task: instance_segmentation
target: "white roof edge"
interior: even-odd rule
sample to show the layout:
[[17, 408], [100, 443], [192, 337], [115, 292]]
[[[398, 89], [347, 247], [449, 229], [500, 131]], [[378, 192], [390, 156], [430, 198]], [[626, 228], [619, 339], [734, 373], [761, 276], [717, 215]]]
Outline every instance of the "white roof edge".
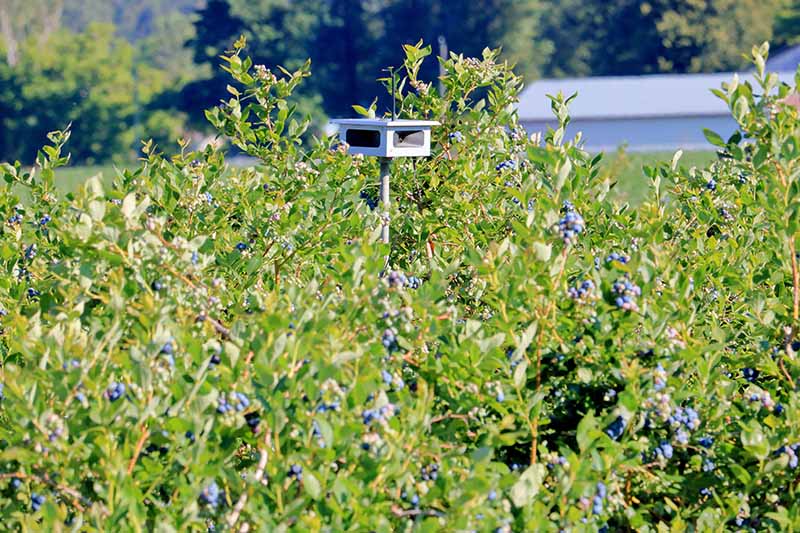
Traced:
[[437, 126], [441, 123], [437, 121], [404, 119], [369, 119], [365, 118], [361, 119], [357, 118], [353, 118], [349, 119], [334, 119], [330, 120], [331, 124], [343, 125], [360, 126], [395, 127], [422, 126], [420, 127], [431, 126]]
[[[521, 120], [551, 120], [553, 116], [547, 96], [561, 92], [568, 96], [577, 92], [579, 97], [570, 104], [570, 114], [573, 119], [590, 118], [603, 119], [663, 116], [699, 116], [727, 112], [727, 106], [710, 91], [731, 80], [737, 75], [741, 81], [752, 81], [753, 72], [722, 72], [709, 74], [659, 74], [632, 76], [604, 76], [580, 78], [556, 78], [537, 80], [522, 91], [516, 107]], [[786, 81], [793, 80], [794, 72], [784, 70], [777, 72], [780, 80]]]

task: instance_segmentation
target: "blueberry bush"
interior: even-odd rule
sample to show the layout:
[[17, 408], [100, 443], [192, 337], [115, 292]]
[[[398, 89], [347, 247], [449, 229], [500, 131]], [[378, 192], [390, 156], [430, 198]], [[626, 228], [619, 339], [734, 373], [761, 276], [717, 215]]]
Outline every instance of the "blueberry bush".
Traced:
[[[800, 226], [800, 123], [790, 87], [764, 71], [767, 45], [753, 48], [756, 83], [734, 80], [716, 92], [728, 103], [740, 129], [729, 140], [707, 131], [720, 156], [709, 168], [684, 168], [676, 158], [644, 169], [651, 193], [641, 206], [625, 204], [579, 139], [565, 139], [569, 98], [554, 95], [551, 106], [561, 126], [538, 137], [524, 134], [513, 108], [522, 82], [490, 49], [479, 58], [443, 59], [442, 93], [417, 76], [430, 48], [407, 45], [397, 104], [401, 116], [439, 120], [431, 158], [393, 162], [393, 204], [387, 214], [377, 202], [378, 161], [349, 156], [333, 137], [302, 144], [307, 124], [297, 113], [290, 96], [310, 70], [273, 72], [246, 59], [242, 40], [224, 60], [231, 79], [228, 98], [206, 115], [222, 136], [260, 162], [253, 168], [233, 169], [216, 148], [167, 156], [147, 142], [141, 164], [106, 183], [90, 177], [78, 193], [62, 194], [55, 185], [57, 167], [66, 165], [69, 131], [52, 133], [33, 170], [3, 164], [1, 253], [0, 502], [4, 528], [19, 530], [402, 531], [790, 531], [800, 527], [798, 456], [800, 452], [800, 272], [796, 240]], [[380, 243], [380, 227], [387, 217], [392, 224], [392, 246]]]

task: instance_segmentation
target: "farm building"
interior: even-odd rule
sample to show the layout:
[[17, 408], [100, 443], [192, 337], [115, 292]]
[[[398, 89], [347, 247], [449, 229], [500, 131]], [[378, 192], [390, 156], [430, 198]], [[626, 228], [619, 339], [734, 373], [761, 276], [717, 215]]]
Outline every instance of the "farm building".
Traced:
[[[711, 92], [711, 88], [720, 88], [721, 84], [733, 80], [734, 73], [682, 74], [554, 79], [546, 79], [535, 82], [523, 91], [518, 108], [520, 120], [529, 133], [546, 130], [547, 126], [555, 126], [548, 96], [562, 92], [566, 97], [577, 92], [578, 96], [570, 105], [571, 122], [568, 128], [568, 137], [581, 131], [586, 142], [586, 148], [592, 151], [607, 151], [625, 145], [629, 151], [692, 150], [706, 150], [712, 148], [703, 135], [703, 128], [711, 129], [726, 138], [736, 130], [736, 124], [725, 103]], [[776, 55], [767, 64], [768, 70], [778, 72], [781, 80], [791, 82], [800, 59], [800, 45]], [[740, 73], [740, 80], [751, 78], [751, 73]]]

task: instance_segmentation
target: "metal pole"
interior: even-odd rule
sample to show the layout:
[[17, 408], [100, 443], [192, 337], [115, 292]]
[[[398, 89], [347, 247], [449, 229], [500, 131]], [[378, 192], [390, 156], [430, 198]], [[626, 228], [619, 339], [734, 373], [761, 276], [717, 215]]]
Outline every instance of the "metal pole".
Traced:
[[[443, 60], [447, 60], [449, 56], [448, 46], [446, 38], [444, 35], [439, 35], [438, 39], [439, 49], [439, 57]], [[445, 91], [444, 82], [444, 78], [446, 74], [445, 69], [441, 62], [439, 64], [440, 77], [439, 80], [439, 88], [440, 96], [444, 96]]]
[[391, 159], [383, 157], [380, 160], [380, 195], [382, 206], [384, 210], [384, 217], [382, 229], [382, 242], [388, 244], [389, 242], [389, 221], [388, 216], [390, 204], [390, 169]]

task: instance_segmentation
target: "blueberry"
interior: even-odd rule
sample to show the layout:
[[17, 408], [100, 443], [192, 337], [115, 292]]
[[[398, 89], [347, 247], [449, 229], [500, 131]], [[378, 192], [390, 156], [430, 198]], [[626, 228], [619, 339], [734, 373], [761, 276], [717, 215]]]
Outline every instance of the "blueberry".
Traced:
[[167, 355], [172, 355], [173, 353], [173, 347], [172, 342], [168, 342], [163, 345], [161, 349], [161, 353]]
[[393, 380], [391, 374], [385, 369], [381, 371], [381, 375], [382, 379], [385, 384], [391, 384]]
[[488, 500], [490, 501], [492, 501], [496, 500], [497, 496], [497, 494], [495, 490], [491, 490], [488, 495]]
[[156, 280], [151, 283], [151, 286], [152, 290], [157, 292], [162, 290], [163, 289], [163, 285], [161, 281], [157, 280]]
[[195, 443], [196, 438], [194, 434], [191, 430], [189, 430], [185, 433], [185, 437], [191, 442], [189, 443]]
[[245, 251], [248, 247], [247, 244], [243, 243], [244, 242], [240, 242], [236, 245], [236, 249], [241, 252]]
[[619, 415], [605, 430], [606, 434], [614, 440], [618, 440], [622, 435], [626, 426], [626, 421]]
[[504, 400], [504, 395], [503, 391], [498, 391], [495, 399], [497, 400], [495, 401], [502, 403]]
[[417, 507], [419, 504], [419, 496], [415, 494], [415, 495], [411, 497], [410, 503], [415, 507]]
[[247, 424], [251, 429], [255, 429], [259, 425], [260, 421], [260, 416], [256, 413], [249, 413], [245, 415], [245, 419]]
[[745, 380], [749, 382], [755, 382], [759, 375], [759, 371], [752, 368], [747, 367], [742, 369], [742, 373]]
[[15, 490], [17, 490], [22, 484], [21, 480], [18, 478], [12, 478], [11, 483], [10, 483], [12, 488]]

